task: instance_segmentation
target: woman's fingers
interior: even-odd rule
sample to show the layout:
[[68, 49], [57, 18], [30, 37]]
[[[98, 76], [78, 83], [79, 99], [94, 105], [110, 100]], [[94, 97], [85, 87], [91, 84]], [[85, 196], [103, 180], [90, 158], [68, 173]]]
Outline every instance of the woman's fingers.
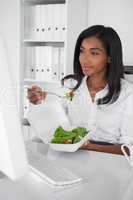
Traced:
[[30, 88], [28, 88], [28, 92], [27, 97], [31, 103], [36, 104], [38, 104], [42, 102], [43, 99], [44, 101], [45, 96], [46, 98], [47, 93], [42, 91], [43, 90], [39, 87], [37, 86], [33, 86]]
[[88, 139], [86, 142], [85, 140], [85, 143], [79, 148], [82, 149], [86, 149], [88, 146], [90, 142]]

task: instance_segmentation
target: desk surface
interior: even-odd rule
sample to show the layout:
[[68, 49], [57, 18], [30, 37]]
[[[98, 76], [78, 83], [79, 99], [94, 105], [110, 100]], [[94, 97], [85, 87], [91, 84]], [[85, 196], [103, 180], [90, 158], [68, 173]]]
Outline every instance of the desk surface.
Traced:
[[125, 194], [131, 197], [131, 193], [130, 186], [132, 189], [133, 181], [133, 170], [128, 164], [124, 156], [115, 155], [111, 154], [97, 152], [87, 151], [80, 150], [74, 153], [60, 153], [49, 150], [46, 156], [50, 159], [56, 159], [62, 166], [66, 167], [83, 178], [85, 180], [82, 184], [71, 187], [65, 189], [61, 189], [57, 190], [50, 187], [45, 182], [35, 175], [30, 172], [21, 179], [14, 182], [10, 181], [7, 177], [0, 181], [0, 199], [3, 200], [54, 200], [81, 200], [82, 198], [85, 200], [101, 200], [99, 199], [106, 200], [129, 200], [131, 199], [124, 199]]

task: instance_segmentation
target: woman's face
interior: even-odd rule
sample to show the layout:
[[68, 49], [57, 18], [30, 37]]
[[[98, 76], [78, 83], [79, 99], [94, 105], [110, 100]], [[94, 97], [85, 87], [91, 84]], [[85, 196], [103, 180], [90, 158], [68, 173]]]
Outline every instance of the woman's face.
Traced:
[[88, 76], [91, 77], [97, 75], [105, 76], [107, 68], [107, 64], [109, 60], [109, 56], [108, 56], [104, 47], [103, 46], [101, 41], [97, 38], [93, 36], [92, 37], [86, 38], [82, 41], [81, 45], [80, 50], [79, 60], [82, 68], [83, 74]]

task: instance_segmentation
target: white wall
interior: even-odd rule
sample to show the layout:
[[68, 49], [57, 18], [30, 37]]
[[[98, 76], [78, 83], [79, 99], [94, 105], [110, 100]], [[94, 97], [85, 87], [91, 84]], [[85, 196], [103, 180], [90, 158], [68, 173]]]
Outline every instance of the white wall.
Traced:
[[127, 65], [133, 65], [133, 22], [132, 24], [133, 18], [133, 0], [89, 0], [88, 15], [88, 26], [96, 24], [102, 24], [108, 26], [112, 26], [118, 33], [122, 41], [123, 51], [124, 64]]
[[0, 0], [0, 33], [3, 37], [5, 41], [7, 49], [8, 59], [9, 59], [10, 71], [12, 72], [13, 80], [15, 85], [19, 83], [19, 40], [19, 18], [20, 13], [19, 10], [19, 0]]

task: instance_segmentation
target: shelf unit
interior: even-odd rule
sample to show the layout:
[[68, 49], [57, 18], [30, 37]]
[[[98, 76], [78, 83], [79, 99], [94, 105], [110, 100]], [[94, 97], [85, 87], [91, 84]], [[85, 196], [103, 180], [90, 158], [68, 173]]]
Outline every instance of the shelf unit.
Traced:
[[[80, 32], [87, 27], [88, 5], [88, 0], [25, 0], [21, 1], [21, 39], [20, 62], [21, 63], [20, 70], [21, 84], [22, 88], [26, 88], [33, 83], [37, 85], [40, 84], [45, 87], [55, 88], [53, 87], [58, 84], [63, 77], [68, 74], [73, 73], [73, 57], [76, 40]], [[27, 108], [27, 100], [25, 100], [26, 96], [26, 91], [23, 90], [21, 99], [22, 99], [21, 105], [23, 105], [21, 110], [22, 116]]]

